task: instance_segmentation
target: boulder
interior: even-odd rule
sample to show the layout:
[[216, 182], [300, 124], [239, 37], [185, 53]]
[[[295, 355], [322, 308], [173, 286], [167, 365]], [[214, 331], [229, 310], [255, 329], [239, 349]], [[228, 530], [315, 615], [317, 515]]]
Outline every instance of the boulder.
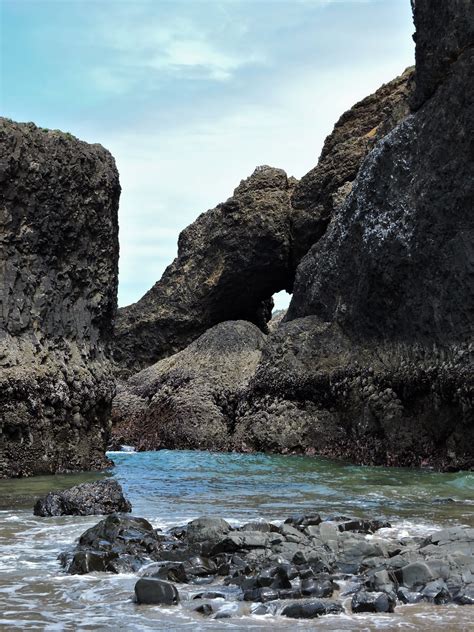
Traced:
[[37, 500], [34, 507], [34, 516], [87, 515], [110, 514], [116, 512], [131, 512], [132, 508], [130, 502], [124, 497], [122, 488], [118, 482], [112, 479], [107, 479], [90, 483], [84, 483], [61, 492], [50, 492], [43, 498]]
[[113, 438], [118, 443], [131, 443], [139, 449], [156, 449], [160, 447], [186, 449], [226, 449], [230, 445], [234, 419], [234, 412], [240, 393], [247, 385], [258, 363], [266, 337], [253, 323], [242, 321], [231, 321], [218, 324], [206, 332], [184, 350], [145, 369], [133, 376], [124, 384], [119, 385], [113, 408]]
[[[135, 571], [147, 562], [160, 559], [161, 544], [162, 538], [147, 520], [141, 518], [116, 514], [112, 514], [86, 531], [80, 536], [77, 546], [71, 551], [63, 554], [59, 557], [68, 574], [86, 573], [92, 570], [103, 570], [115, 573]], [[99, 569], [99, 565], [105, 567]]]
[[351, 608], [353, 613], [385, 613], [394, 611], [395, 603], [395, 597], [384, 592], [370, 592], [360, 591], [353, 596], [351, 602]]
[[140, 578], [135, 585], [135, 593], [137, 604], [175, 605], [179, 603], [180, 600], [178, 591], [173, 584], [154, 578]]
[[28, 476], [33, 474], [102, 469], [110, 464], [104, 453], [108, 442], [110, 409], [115, 387], [109, 359], [117, 297], [119, 177], [113, 157], [100, 145], [81, 142], [70, 134], [0, 118], [0, 333], [0, 477]]
[[325, 600], [319, 600], [310, 602], [290, 604], [284, 607], [281, 613], [284, 616], [296, 619], [311, 619], [330, 614], [339, 614], [343, 612], [343, 608], [342, 605], [335, 601]]

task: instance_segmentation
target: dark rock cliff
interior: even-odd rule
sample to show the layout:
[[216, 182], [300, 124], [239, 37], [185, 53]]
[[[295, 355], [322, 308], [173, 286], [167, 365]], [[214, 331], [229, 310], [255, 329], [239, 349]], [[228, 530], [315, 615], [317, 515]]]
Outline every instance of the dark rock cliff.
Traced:
[[37, 473], [99, 468], [106, 464], [104, 449], [108, 440], [110, 407], [115, 388], [109, 362], [116, 305], [118, 250], [118, 229], [117, 214], [120, 189], [117, 170], [112, 156], [99, 145], [90, 145], [63, 133], [0, 119], [0, 476], [23, 476]]
[[[472, 211], [474, 199], [474, 166], [472, 146], [474, 123], [472, 3], [460, 0], [446, 3], [417, 0], [414, 14], [416, 27], [416, 88], [413, 93], [410, 71], [356, 106], [342, 117], [327, 140], [318, 166], [297, 183], [291, 196], [290, 271], [304, 251], [315, 242], [297, 267], [292, 303], [283, 322], [267, 336], [254, 374], [246, 386], [233, 394], [232, 419], [226, 423], [231, 436], [213, 447], [315, 454], [347, 458], [359, 463], [415, 466], [430, 465], [444, 470], [473, 467], [474, 426], [472, 348], [474, 305], [474, 258], [472, 232]], [[198, 446], [201, 438], [200, 423], [187, 425], [193, 441], [184, 444]], [[157, 391], [161, 402], [163, 390], [151, 388], [148, 403]], [[190, 418], [195, 414], [192, 403], [188, 409]], [[182, 388], [174, 385], [174, 399]], [[168, 421], [173, 428], [177, 413]], [[166, 436], [161, 425], [158, 434]]]
[[[368, 463], [408, 465], [430, 464], [444, 469], [473, 467], [474, 434], [472, 352], [474, 304], [474, 249], [472, 218], [474, 195], [474, 166], [472, 146], [474, 123], [474, 60], [472, 42], [472, 3], [454, 2], [448, 11], [438, 11], [427, 1], [416, 0], [418, 94], [425, 99], [417, 111], [379, 142], [363, 163], [349, 197], [337, 213], [324, 237], [309, 251], [298, 268], [293, 297], [285, 323], [267, 343], [246, 403], [242, 408], [237, 439], [256, 448], [273, 443], [273, 448], [294, 451], [312, 451]], [[292, 406], [297, 430], [291, 438], [279, 432], [284, 419], [278, 410], [268, 416], [268, 396], [281, 407]], [[440, 31], [457, 34], [449, 38], [452, 63], [439, 66]]]
[[180, 235], [177, 258], [166, 270], [161, 279], [136, 303], [119, 310], [117, 325], [115, 359], [123, 376], [140, 369], [183, 348], [208, 328], [224, 320], [245, 319], [254, 323], [264, 331], [271, 314], [271, 295], [283, 289], [291, 290], [297, 265], [310, 246], [322, 236], [334, 211], [345, 199], [363, 159], [375, 144], [408, 114], [408, 103], [412, 90], [413, 71], [409, 69], [400, 77], [385, 85], [344, 114], [326, 140], [318, 165], [298, 183], [279, 169], [259, 167], [252, 176], [240, 183], [230, 200], [203, 214]]
[[136, 303], [118, 311], [114, 356], [117, 363], [129, 369], [138, 370], [178, 351], [215, 324], [230, 319], [245, 319], [264, 329], [271, 315], [271, 296], [277, 291], [291, 286], [292, 274], [290, 267], [290, 197], [293, 185], [283, 170], [260, 166], [252, 176], [241, 182], [230, 199], [205, 213], [180, 234], [178, 246], [178, 256], [166, 270], [160, 280]]

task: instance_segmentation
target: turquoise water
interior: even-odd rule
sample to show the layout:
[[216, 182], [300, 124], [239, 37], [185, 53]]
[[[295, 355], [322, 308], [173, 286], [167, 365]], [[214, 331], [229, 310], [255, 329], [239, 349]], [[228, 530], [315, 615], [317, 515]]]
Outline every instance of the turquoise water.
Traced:
[[398, 607], [394, 615], [330, 617], [300, 624], [273, 617], [248, 617], [226, 621], [205, 620], [191, 611], [186, 602], [186, 587], [182, 589], [184, 600], [179, 608], [137, 607], [131, 600], [136, 577], [132, 575], [113, 576], [99, 573], [81, 577], [64, 575], [56, 559], [84, 530], [98, 521], [97, 517], [36, 518], [31, 514], [34, 498], [54, 489], [62, 489], [84, 481], [106, 476], [117, 477], [133, 506], [133, 513], [148, 518], [157, 528], [181, 524], [199, 515], [221, 515], [233, 524], [261, 517], [279, 521], [291, 514], [318, 511], [324, 515], [338, 514], [386, 518], [393, 524], [393, 535], [425, 533], [449, 524], [474, 525], [474, 474], [466, 472], [443, 474], [427, 471], [362, 467], [315, 458], [180, 451], [161, 451], [145, 453], [112, 453], [115, 467], [107, 473], [38, 477], [27, 479], [0, 481], [0, 630], [121, 630], [230, 629], [234, 630], [292, 628], [331, 630], [422, 629], [457, 631], [470, 629], [470, 608], [418, 606]]

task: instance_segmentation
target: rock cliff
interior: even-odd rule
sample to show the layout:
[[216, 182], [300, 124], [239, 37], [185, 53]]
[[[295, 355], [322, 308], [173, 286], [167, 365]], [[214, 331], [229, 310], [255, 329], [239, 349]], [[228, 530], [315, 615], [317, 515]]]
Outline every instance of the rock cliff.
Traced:
[[271, 297], [276, 291], [292, 289], [296, 266], [312, 244], [322, 236], [334, 211], [345, 199], [363, 159], [375, 144], [408, 114], [408, 104], [412, 91], [413, 69], [408, 69], [404, 74], [382, 87], [343, 115], [326, 141], [318, 165], [299, 182], [287, 177], [284, 171], [264, 166], [256, 169], [253, 175], [241, 182], [230, 199], [203, 214], [180, 235], [177, 257], [160, 279], [137, 303], [119, 310], [117, 323], [115, 359], [120, 368], [118, 372], [125, 376], [183, 348], [210, 327], [225, 320], [247, 319], [266, 331], [266, 322], [271, 318]]
[[[309, 250], [298, 269], [287, 320], [267, 344], [238, 424], [238, 440], [259, 448], [270, 442], [274, 449], [317, 452], [367, 463], [407, 465], [429, 464], [444, 469], [473, 467], [474, 426], [471, 354], [474, 304], [472, 217], [474, 194], [474, 165], [472, 153], [472, 131], [474, 123], [472, 4], [467, 2], [433, 3], [450, 9], [437, 11], [427, 0], [417, 0], [415, 15], [417, 30], [417, 94], [419, 108], [378, 143], [362, 164], [348, 199], [336, 214], [325, 236]], [[440, 64], [440, 32], [449, 34], [450, 63]], [[297, 428], [291, 438], [280, 432], [288, 406]], [[273, 413], [266, 402], [272, 400]]]
[[109, 362], [113, 323], [116, 307], [118, 249], [118, 229], [117, 214], [120, 189], [117, 170], [112, 156], [99, 145], [90, 145], [62, 132], [41, 129], [31, 123], [21, 124], [0, 118], [0, 476], [23, 476], [38, 473], [100, 468], [106, 464], [104, 449], [108, 440], [110, 407], [115, 388]]

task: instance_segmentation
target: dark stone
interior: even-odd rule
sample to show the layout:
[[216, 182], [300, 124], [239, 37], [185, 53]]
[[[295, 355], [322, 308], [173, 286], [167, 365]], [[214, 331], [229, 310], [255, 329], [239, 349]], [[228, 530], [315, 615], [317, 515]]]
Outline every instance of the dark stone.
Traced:
[[108, 479], [95, 482], [81, 484], [61, 492], [51, 492], [43, 498], [37, 500], [34, 506], [34, 515], [41, 516], [79, 515], [89, 515], [110, 514], [116, 512], [130, 512], [132, 508], [130, 502], [124, 497], [122, 488], [118, 482], [112, 479]]
[[179, 594], [176, 588], [173, 584], [154, 578], [140, 578], [135, 585], [135, 590], [136, 600], [138, 604], [176, 605], [180, 602]]
[[322, 521], [320, 514], [316, 513], [315, 514], [305, 515], [300, 516], [290, 517], [285, 520], [284, 524], [291, 524], [297, 527], [318, 526]]
[[149, 522], [142, 518], [130, 517], [117, 514], [112, 514], [86, 531], [80, 536], [78, 544], [71, 554], [62, 555], [62, 562], [68, 573], [90, 572], [84, 569], [91, 565], [83, 561], [89, 554], [93, 556], [99, 555], [106, 560], [112, 560], [107, 565], [106, 570], [113, 572], [135, 571], [147, 561], [159, 559], [161, 550], [161, 538], [155, 531]]
[[331, 597], [334, 591], [334, 586], [332, 582], [328, 580], [319, 581], [311, 578], [301, 580], [301, 591], [304, 596], [311, 596], [320, 598], [324, 598]]
[[452, 601], [452, 597], [448, 589], [446, 583], [441, 579], [439, 579], [428, 583], [421, 591], [421, 593], [425, 599], [437, 605], [440, 605], [448, 603]]
[[231, 531], [231, 526], [224, 520], [220, 518], [203, 516], [188, 523], [186, 535], [189, 543], [209, 541], [211, 542], [218, 541], [224, 535]]
[[405, 604], [412, 604], [420, 602], [424, 599], [422, 594], [418, 592], [414, 592], [404, 587], [400, 587], [397, 592], [397, 596], [400, 601]]
[[243, 601], [261, 602], [272, 601], [279, 598], [279, 591], [275, 589], [271, 588], [257, 588], [245, 591], [243, 594]]
[[337, 525], [338, 529], [343, 532], [344, 531], [354, 531], [360, 533], [371, 534], [382, 528], [390, 528], [391, 526], [390, 522], [379, 520], [351, 520], [351, 521], [342, 523]]
[[201, 605], [194, 609], [194, 611], [204, 615], [207, 616], [211, 615], [213, 613], [213, 609], [211, 604], [206, 603]]
[[335, 601], [318, 600], [304, 603], [291, 604], [284, 607], [281, 614], [290, 618], [303, 619], [310, 619], [329, 614], [339, 614], [343, 612], [342, 605]]
[[168, 581], [182, 583], [188, 583], [189, 579], [184, 563], [167, 562], [154, 565], [144, 570], [143, 576], [163, 579]]
[[0, 323], [0, 431], [2, 450], [0, 478], [100, 469], [110, 465], [104, 454], [108, 442], [111, 401], [116, 390], [109, 360], [117, 298], [118, 230], [117, 214], [120, 191], [118, 172], [113, 157], [101, 145], [82, 142], [69, 134], [37, 127], [32, 123], [17, 123], [0, 117], [0, 281], [2, 305]]
[[373, 612], [385, 613], [386, 612], [393, 612], [395, 607], [395, 598], [391, 595], [384, 592], [369, 592], [361, 591], [353, 595], [351, 603], [352, 612], [356, 613]]

